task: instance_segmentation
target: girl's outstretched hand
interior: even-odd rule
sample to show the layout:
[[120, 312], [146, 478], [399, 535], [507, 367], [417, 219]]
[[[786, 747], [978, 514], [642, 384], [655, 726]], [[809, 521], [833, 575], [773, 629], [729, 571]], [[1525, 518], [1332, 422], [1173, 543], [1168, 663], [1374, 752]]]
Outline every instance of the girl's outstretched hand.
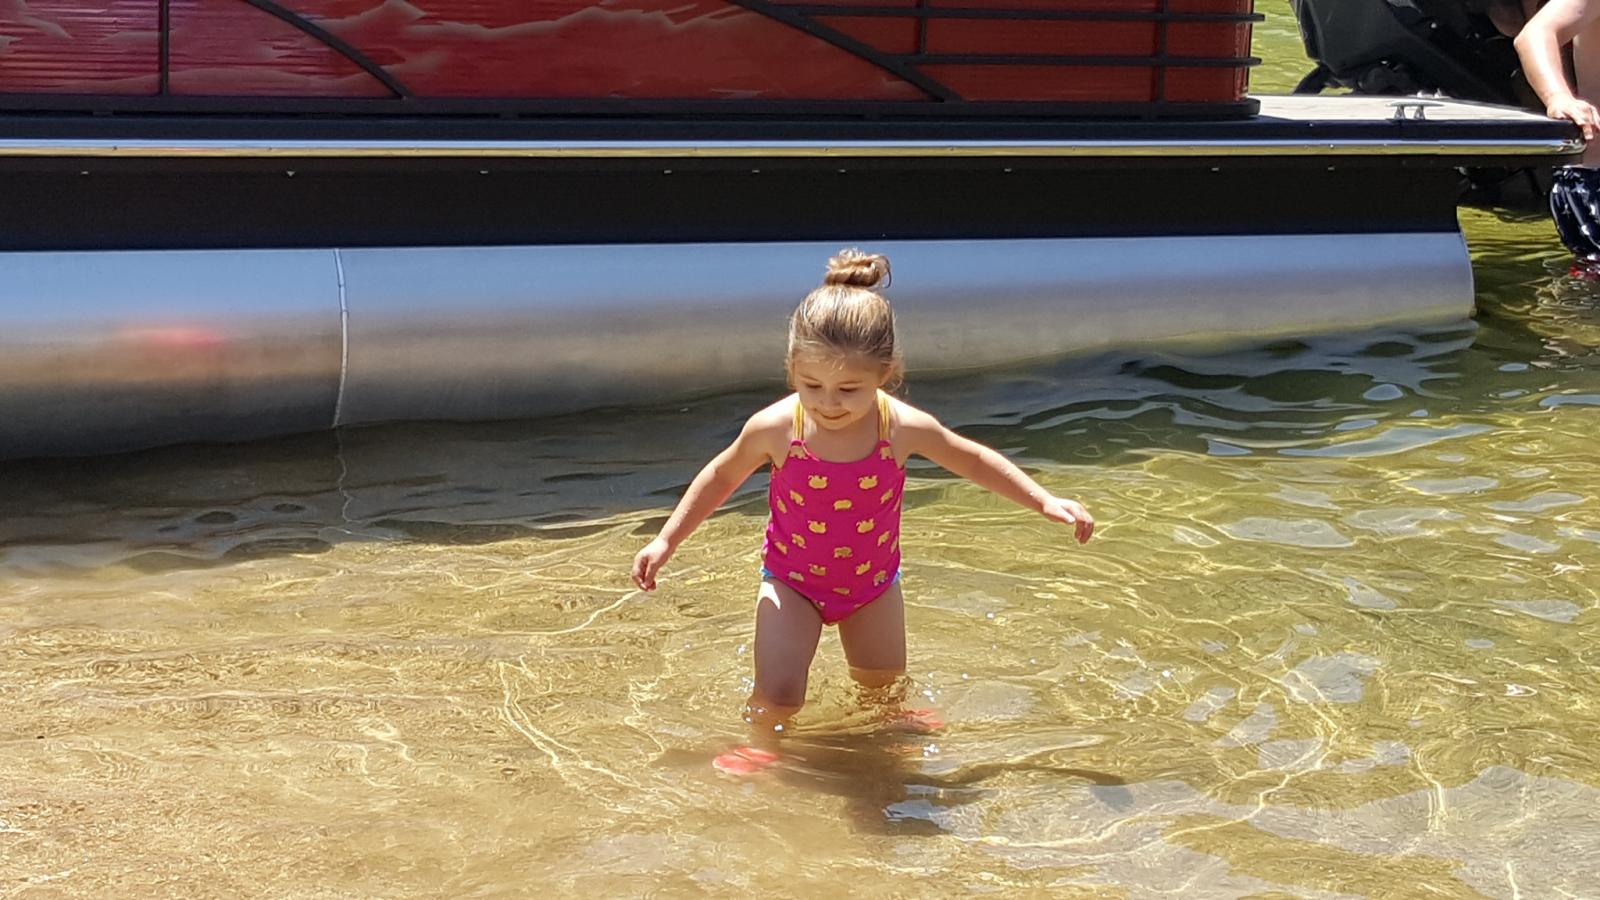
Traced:
[[1078, 501], [1051, 496], [1044, 501], [1041, 511], [1047, 518], [1075, 527], [1075, 537], [1080, 544], [1085, 543], [1092, 537], [1095, 525], [1093, 518]]
[[638, 588], [645, 591], [653, 591], [656, 587], [656, 576], [659, 570], [672, 555], [673, 550], [664, 539], [657, 537], [648, 544], [636, 555], [632, 569], [632, 579]]

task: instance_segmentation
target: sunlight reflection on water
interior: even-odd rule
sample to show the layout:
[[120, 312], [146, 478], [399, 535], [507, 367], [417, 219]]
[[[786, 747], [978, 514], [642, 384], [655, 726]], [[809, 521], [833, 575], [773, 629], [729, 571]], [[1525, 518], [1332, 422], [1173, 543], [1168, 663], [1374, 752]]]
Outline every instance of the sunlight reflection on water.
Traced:
[[[681, 408], [532, 423], [370, 429], [241, 447], [165, 450], [106, 460], [10, 465], [3, 584], [0, 799], [8, 878], [89, 893], [127, 879], [134, 860], [152, 880], [292, 894], [499, 891], [534, 882], [608, 893], [860, 886], [924, 872], [964, 887], [1226, 896], [1273, 890], [1314, 897], [1398, 895], [1418, 883], [1449, 894], [1581, 893], [1596, 860], [1595, 584], [1586, 566], [1600, 530], [1590, 407], [1543, 402], [1600, 386], [1591, 358], [1546, 338], [1549, 307], [1487, 295], [1480, 327], [1347, 336], [1201, 358], [1109, 356], [949, 382], [913, 382], [912, 399], [1026, 463], [1048, 487], [1088, 500], [1105, 526], [1088, 548], [1071, 547], [1058, 528], [925, 465], [912, 470], [904, 533], [913, 692], [948, 723], [936, 735], [884, 733], [861, 715], [830, 634], [784, 765], [760, 784], [716, 777], [707, 760], [741, 734], [736, 712], [749, 686], [749, 603], [763, 504], [756, 479], [679, 553], [658, 594], [642, 598], [626, 584], [625, 565], [703, 460], [761, 395], [710, 398]], [[1516, 264], [1539, 285], [1551, 277], [1538, 261]], [[828, 846], [826, 867], [796, 848]]]
[[1046, 486], [1089, 503], [1103, 527], [1089, 547], [1072, 547], [1061, 530], [924, 464], [912, 468], [904, 530], [912, 693], [947, 722], [935, 735], [886, 731], [864, 717], [830, 632], [784, 765], [748, 784], [716, 776], [708, 760], [741, 736], [764, 484], [754, 479], [678, 553], [655, 596], [632, 591], [625, 566], [706, 458], [765, 394], [533, 423], [363, 429], [248, 446], [167, 449], [112, 459], [5, 466], [0, 583], [0, 890], [83, 896], [174, 893], [327, 896], [516, 894], [544, 884], [564, 893], [906, 892], [909, 877], [935, 889], [1135, 896], [1550, 896], [1590, 894], [1600, 851], [1595, 545], [1600, 542], [1600, 468], [1594, 449], [1600, 378], [1600, 287], [1566, 277], [1547, 227], [1468, 213], [1482, 308], [1477, 323], [1282, 343], [1203, 358], [1159, 354], [1103, 356], [943, 382], [912, 381], [910, 399], [1025, 463]]

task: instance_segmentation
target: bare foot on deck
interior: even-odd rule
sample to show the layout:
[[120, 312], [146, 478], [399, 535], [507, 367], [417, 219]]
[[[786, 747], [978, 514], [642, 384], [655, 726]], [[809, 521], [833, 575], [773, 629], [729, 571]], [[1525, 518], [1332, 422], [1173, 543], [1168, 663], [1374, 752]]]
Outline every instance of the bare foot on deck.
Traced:
[[717, 756], [713, 759], [712, 766], [724, 774], [743, 776], [758, 774], [776, 763], [780, 757], [775, 753], [752, 747], [744, 746]]

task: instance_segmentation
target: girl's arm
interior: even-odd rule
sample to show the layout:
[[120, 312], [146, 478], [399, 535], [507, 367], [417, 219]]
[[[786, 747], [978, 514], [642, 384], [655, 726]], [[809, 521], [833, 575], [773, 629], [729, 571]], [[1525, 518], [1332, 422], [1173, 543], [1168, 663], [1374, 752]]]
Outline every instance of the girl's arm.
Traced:
[[765, 411], [749, 419], [733, 443], [710, 461], [696, 476], [657, 537], [638, 553], [632, 567], [632, 580], [643, 591], [655, 590], [657, 572], [669, 560], [680, 544], [746, 480], [761, 464], [770, 460], [768, 449], [772, 425]]
[[1594, 140], [1600, 131], [1600, 115], [1591, 103], [1576, 96], [1566, 76], [1560, 49], [1600, 18], [1600, 2], [1592, 3], [1588, 0], [1553, 0], [1535, 14], [1519, 32], [1514, 42], [1527, 79], [1547, 109], [1547, 116], [1571, 120], [1581, 128], [1586, 140]]
[[897, 404], [898, 422], [895, 440], [912, 453], [922, 455], [953, 473], [1053, 520], [1074, 526], [1076, 539], [1081, 543], [1088, 542], [1094, 531], [1094, 520], [1085, 508], [1075, 501], [1054, 496], [994, 449], [956, 434], [928, 414], [902, 404]]

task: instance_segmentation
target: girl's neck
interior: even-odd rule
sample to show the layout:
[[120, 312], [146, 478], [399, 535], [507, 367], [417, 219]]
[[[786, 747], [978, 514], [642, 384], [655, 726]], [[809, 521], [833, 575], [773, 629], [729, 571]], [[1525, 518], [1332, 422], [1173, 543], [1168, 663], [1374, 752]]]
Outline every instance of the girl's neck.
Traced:
[[803, 431], [803, 441], [813, 456], [828, 462], [852, 462], [869, 456], [877, 446], [879, 432], [878, 409], [875, 404], [873, 409], [857, 421], [842, 429], [832, 430], [822, 427], [808, 416]]

